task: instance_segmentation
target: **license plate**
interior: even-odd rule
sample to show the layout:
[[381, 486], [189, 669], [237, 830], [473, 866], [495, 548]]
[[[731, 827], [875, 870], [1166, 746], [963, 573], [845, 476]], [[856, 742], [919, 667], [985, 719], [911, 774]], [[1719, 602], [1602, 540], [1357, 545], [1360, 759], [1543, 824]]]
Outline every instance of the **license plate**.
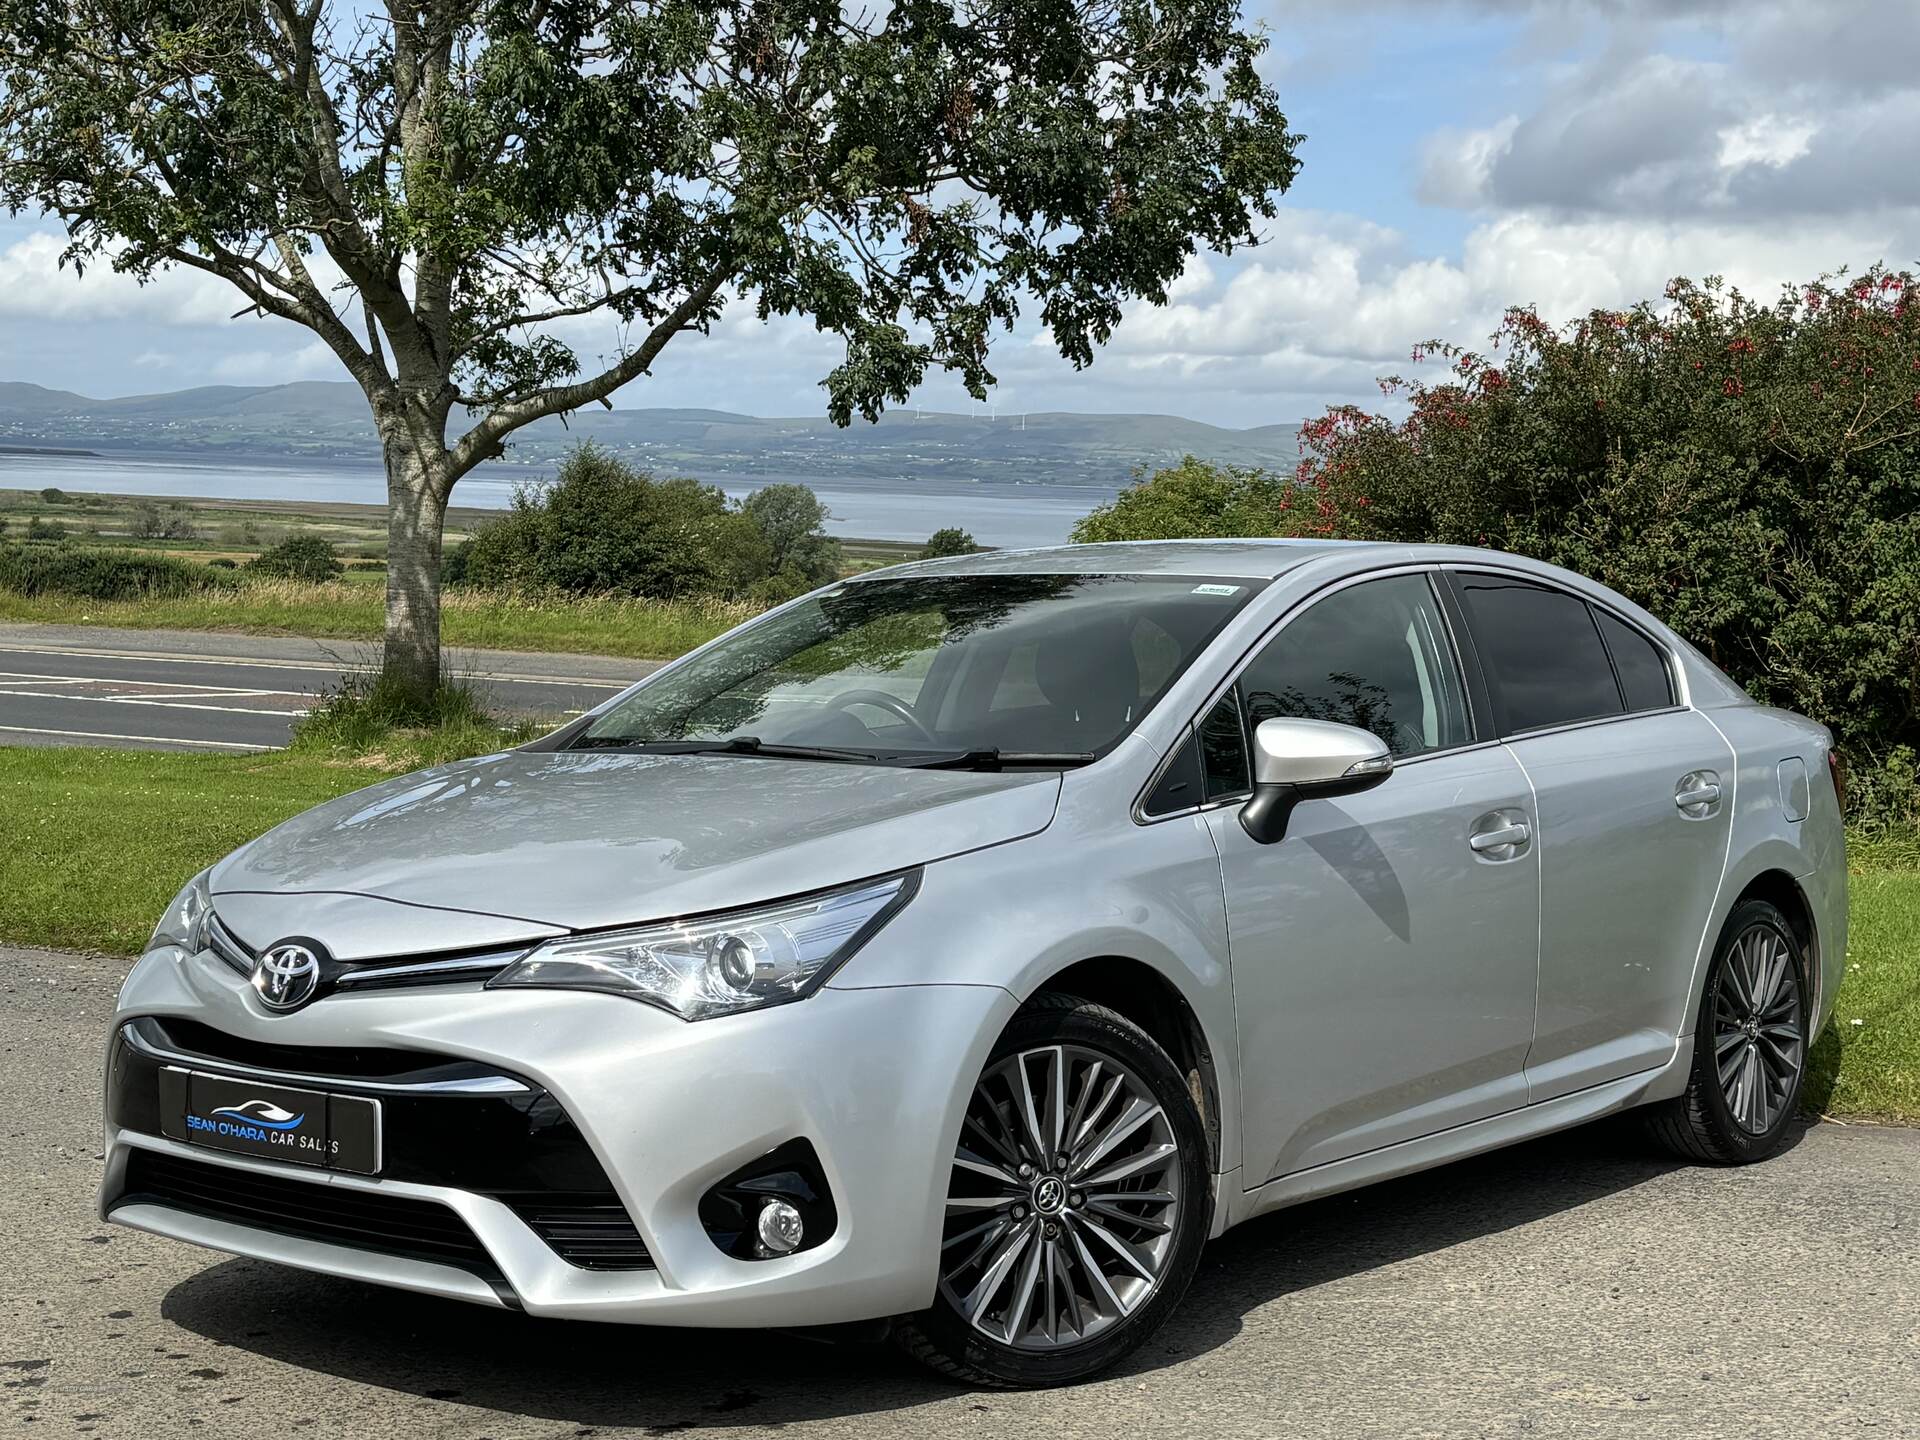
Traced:
[[381, 1165], [381, 1113], [379, 1100], [251, 1082], [168, 1066], [160, 1071], [162, 1129], [166, 1135], [193, 1145], [292, 1164], [364, 1174], [377, 1174]]

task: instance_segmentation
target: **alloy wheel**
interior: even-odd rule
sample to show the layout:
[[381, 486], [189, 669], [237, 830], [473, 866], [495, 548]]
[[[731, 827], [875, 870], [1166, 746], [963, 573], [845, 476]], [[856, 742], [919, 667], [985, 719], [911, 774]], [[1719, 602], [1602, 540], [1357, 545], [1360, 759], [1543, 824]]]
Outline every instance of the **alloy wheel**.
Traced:
[[1082, 1046], [1060, 1044], [1019, 1051], [988, 1066], [971, 1097], [952, 1171], [941, 1259], [941, 1293], [968, 1325], [993, 1341], [1022, 1350], [1049, 1351], [1089, 1340], [1137, 1311], [1156, 1290], [1172, 1253], [1182, 1198], [1180, 1147], [1168, 1117], [1140, 1077], [1113, 1057]]
[[1714, 1057], [1720, 1086], [1733, 1120], [1750, 1135], [1769, 1133], [1794, 1096], [1806, 1060], [1800, 989], [1793, 956], [1784, 937], [1770, 925], [1760, 923], [1745, 930], [1727, 951], [1714, 1010]]

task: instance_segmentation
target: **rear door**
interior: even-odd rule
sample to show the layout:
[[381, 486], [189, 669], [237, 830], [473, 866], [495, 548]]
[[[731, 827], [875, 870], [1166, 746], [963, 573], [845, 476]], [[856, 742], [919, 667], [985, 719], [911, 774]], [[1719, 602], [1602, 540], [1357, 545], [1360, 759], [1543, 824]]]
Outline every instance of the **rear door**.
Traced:
[[[1538, 877], [1531, 843], [1532, 798], [1525, 774], [1507, 749], [1481, 736], [1447, 620], [1428, 573], [1405, 573], [1364, 580], [1327, 593], [1290, 618], [1198, 728], [1192, 785], [1203, 783], [1226, 890], [1244, 1103], [1244, 1164], [1248, 1185], [1519, 1107], [1528, 1098], [1523, 1066], [1532, 1032], [1537, 962]], [[1256, 844], [1239, 824], [1239, 805], [1219, 803], [1247, 791], [1246, 738], [1250, 727], [1274, 716], [1303, 716], [1357, 725], [1383, 737], [1397, 758], [1387, 781], [1363, 794], [1300, 802], [1278, 844]]]
[[1662, 1065], [1671, 1059], [1685, 1013], [1695, 961], [1724, 868], [1729, 840], [1734, 768], [1732, 750], [1706, 717], [1679, 704], [1671, 658], [1654, 638], [1606, 608], [1532, 579], [1492, 572], [1458, 571], [1451, 576], [1470, 629], [1501, 735], [1532, 783], [1538, 815], [1541, 927], [1538, 1017], [1526, 1069], [1532, 1100], [1540, 1101]]

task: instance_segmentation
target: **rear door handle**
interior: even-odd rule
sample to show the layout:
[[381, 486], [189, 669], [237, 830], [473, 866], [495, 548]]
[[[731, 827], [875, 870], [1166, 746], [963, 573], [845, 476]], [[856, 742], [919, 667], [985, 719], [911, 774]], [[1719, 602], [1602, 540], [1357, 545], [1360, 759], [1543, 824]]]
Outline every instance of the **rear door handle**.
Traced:
[[1720, 800], [1722, 792], [1717, 775], [1709, 770], [1686, 774], [1677, 782], [1674, 800], [1676, 805], [1682, 812], [1695, 817], [1703, 816]]
[[1494, 828], [1478, 831], [1469, 837], [1469, 847], [1477, 853], [1483, 853], [1505, 850], [1516, 852], [1530, 841], [1531, 833], [1530, 826], [1523, 821], [1514, 821]]

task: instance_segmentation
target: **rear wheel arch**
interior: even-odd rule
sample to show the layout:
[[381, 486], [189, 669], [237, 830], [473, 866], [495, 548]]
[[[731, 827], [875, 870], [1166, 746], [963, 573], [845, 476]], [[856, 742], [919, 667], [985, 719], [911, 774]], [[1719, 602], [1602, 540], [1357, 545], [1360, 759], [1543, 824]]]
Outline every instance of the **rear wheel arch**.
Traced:
[[1049, 976], [1036, 988], [1035, 995], [1049, 993], [1073, 996], [1105, 1006], [1139, 1026], [1168, 1054], [1187, 1080], [1207, 1137], [1211, 1170], [1219, 1174], [1222, 1162], [1221, 1105], [1216, 1058], [1197, 1012], [1177, 984], [1153, 966], [1131, 957], [1108, 955], [1080, 960]]
[[1764, 900], [1775, 906], [1787, 920], [1799, 944], [1802, 973], [1800, 979], [1808, 998], [1808, 1013], [1810, 1017], [1820, 1014], [1824, 997], [1821, 992], [1822, 967], [1819, 934], [1811, 903], [1798, 881], [1783, 869], [1769, 868], [1748, 881], [1729, 907], [1729, 915], [1748, 900]]

